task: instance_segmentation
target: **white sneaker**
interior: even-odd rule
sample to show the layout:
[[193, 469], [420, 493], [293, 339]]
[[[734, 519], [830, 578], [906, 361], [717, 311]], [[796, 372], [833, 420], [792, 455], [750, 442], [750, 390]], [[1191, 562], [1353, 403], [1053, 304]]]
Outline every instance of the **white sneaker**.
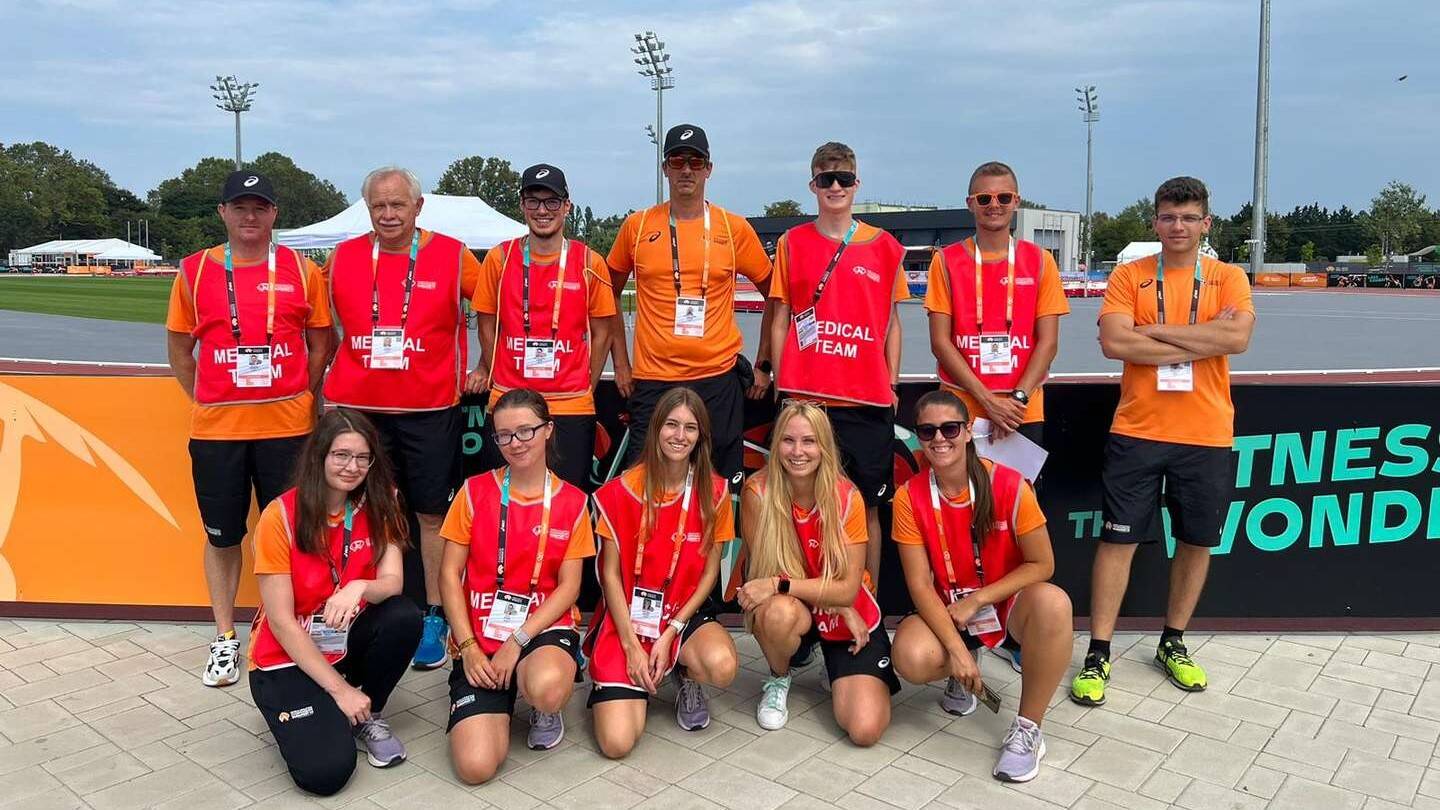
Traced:
[[239, 678], [238, 663], [240, 642], [238, 637], [217, 636], [209, 645], [209, 657], [201, 679], [204, 685], [212, 687], [235, 685]]
[[756, 715], [757, 723], [766, 730], [778, 730], [784, 727], [788, 721], [788, 695], [791, 685], [791, 675], [775, 676], [767, 678], [764, 682]]

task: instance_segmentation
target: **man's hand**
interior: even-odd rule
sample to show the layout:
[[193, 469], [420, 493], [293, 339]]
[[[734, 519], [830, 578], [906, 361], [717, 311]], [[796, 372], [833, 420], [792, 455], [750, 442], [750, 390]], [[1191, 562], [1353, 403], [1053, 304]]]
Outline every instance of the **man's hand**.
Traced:
[[488, 369], [482, 364], [481, 364], [467, 374], [464, 385], [464, 392], [468, 394], [477, 394], [488, 389], [490, 384], [490, 375]]
[[991, 423], [991, 440], [998, 440], [1015, 431], [1022, 424], [1027, 408], [1007, 393], [998, 394], [991, 391], [984, 402], [986, 414]]

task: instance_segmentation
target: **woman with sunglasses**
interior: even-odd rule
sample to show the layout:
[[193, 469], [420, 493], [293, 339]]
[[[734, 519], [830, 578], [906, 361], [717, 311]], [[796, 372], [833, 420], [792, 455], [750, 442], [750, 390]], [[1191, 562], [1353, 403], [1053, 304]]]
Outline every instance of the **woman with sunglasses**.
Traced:
[[717, 622], [718, 605], [712, 597], [720, 570], [720, 544], [734, 538], [734, 518], [725, 479], [712, 471], [709, 416], [698, 394], [686, 387], [675, 387], [664, 393], [656, 404], [639, 463], [595, 492], [599, 531], [604, 543], [598, 566], [604, 597], [587, 640], [593, 688], [588, 702], [594, 712], [595, 733], [602, 753], [615, 759], [629, 754], [645, 729], [647, 701], [673, 672], [676, 685], [676, 721], [684, 731], [707, 728], [711, 719], [702, 683], [725, 689], [734, 678], [738, 665], [737, 653], [728, 631]]
[[297, 787], [314, 794], [332, 796], [345, 785], [353, 772], [357, 739], [375, 768], [396, 765], [407, 757], [382, 715], [385, 704], [404, 672], [421, 634], [421, 614], [411, 600], [396, 597], [402, 590], [402, 550], [408, 541], [407, 521], [398, 501], [391, 470], [373, 423], [357, 412], [339, 408], [323, 415], [299, 455], [294, 486], [264, 508], [254, 533], [254, 562], [261, 602], [252, 626], [248, 656], [250, 689]]
[[854, 744], [867, 747], [877, 743], [890, 721], [890, 697], [901, 689], [891, 665], [890, 643], [864, 567], [868, 538], [864, 502], [855, 486], [841, 474], [834, 433], [824, 411], [814, 403], [789, 401], [776, 418], [766, 466], [748, 479], [741, 497], [749, 579], [736, 595], [770, 668], [757, 709], [757, 724], [770, 731], [784, 727], [789, 717], [787, 701], [793, 667], [802, 665], [818, 642], [831, 686], [835, 719]]
[[1071, 603], [1064, 591], [1048, 581], [1054, 570], [1054, 557], [1043, 516], [1032, 488], [1017, 471], [980, 458], [975, 451], [968, 408], [952, 392], [941, 390], [923, 395], [916, 408], [916, 430], [930, 469], [914, 476], [895, 493], [892, 530], [915, 611], [901, 622], [894, 639], [894, 668], [907, 680], [921, 685], [946, 678], [940, 706], [949, 713], [963, 717], [974, 711], [984, 684], [972, 651], [982, 646], [993, 648], [1009, 637], [1026, 650], [1019, 711], [1003, 741], [993, 775], [1002, 781], [1023, 782], [1035, 778], [1046, 749], [1040, 723], [1069, 662], [1073, 639]]
[[554, 475], [546, 460], [555, 431], [545, 399], [532, 389], [511, 389], [496, 402], [492, 418], [493, 437], [508, 465], [469, 478], [453, 501], [440, 534], [448, 541], [442, 558], [440, 582], [443, 604], [452, 632], [449, 732], [452, 763], [460, 780], [474, 785], [491, 779], [508, 755], [511, 716], [518, 690], [532, 707], [528, 744], [534, 750], [552, 749], [564, 738], [562, 710], [573, 690], [579, 647], [577, 599], [584, 560], [595, 553], [585, 493]]

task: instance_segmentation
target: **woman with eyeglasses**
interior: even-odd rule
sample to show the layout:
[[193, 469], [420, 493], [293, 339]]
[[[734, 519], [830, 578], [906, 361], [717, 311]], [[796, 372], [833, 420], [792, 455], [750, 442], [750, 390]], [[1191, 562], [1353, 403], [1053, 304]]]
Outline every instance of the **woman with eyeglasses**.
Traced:
[[922, 395], [916, 410], [916, 428], [929, 468], [899, 488], [893, 501], [892, 530], [915, 611], [901, 622], [894, 639], [894, 666], [903, 678], [918, 685], [946, 679], [939, 705], [947, 712], [962, 717], [974, 712], [984, 685], [973, 651], [983, 646], [993, 648], [1009, 637], [1019, 642], [1026, 655], [1018, 714], [1006, 734], [993, 775], [1002, 781], [1023, 782], [1035, 778], [1046, 749], [1040, 724], [1069, 662], [1073, 640], [1071, 602], [1063, 590], [1048, 581], [1054, 570], [1054, 557], [1044, 519], [1032, 488], [1016, 470], [980, 458], [975, 451], [968, 410], [957, 396], [944, 389]]
[[819, 644], [832, 691], [834, 717], [853, 743], [865, 747], [877, 743], [890, 721], [890, 699], [901, 687], [891, 665], [890, 643], [864, 567], [868, 537], [864, 501], [855, 486], [842, 475], [833, 431], [823, 409], [812, 403], [789, 400], [776, 418], [766, 466], [749, 478], [741, 495], [749, 578], [736, 595], [769, 667], [757, 710], [757, 723], [766, 730], [777, 730], [787, 724], [791, 670], [809, 660], [814, 645]]
[[586, 495], [548, 468], [547, 457], [555, 431], [545, 398], [524, 388], [509, 391], [497, 401], [492, 418], [493, 438], [508, 464], [468, 479], [453, 502], [440, 534], [448, 541], [442, 558], [440, 581], [443, 605], [452, 631], [449, 726], [451, 759], [459, 779], [472, 785], [490, 780], [508, 755], [511, 717], [518, 691], [531, 706], [528, 746], [537, 751], [556, 747], [565, 735], [562, 709], [572, 693], [580, 642], [576, 601], [581, 585], [583, 560], [595, 554]]
[[252, 626], [248, 656], [250, 689], [297, 787], [314, 794], [331, 796], [345, 785], [353, 772], [357, 740], [373, 767], [387, 767], [403, 761], [407, 753], [382, 716], [387, 701], [404, 672], [421, 634], [421, 612], [409, 599], [395, 598], [402, 590], [402, 550], [408, 543], [407, 521], [398, 501], [392, 473], [373, 423], [357, 412], [339, 408], [323, 415], [298, 456], [294, 486], [264, 508], [254, 533], [254, 562], [261, 602]]
[[593, 687], [589, 701], [594, 713], [595, 733], [602, 752], [613, 759], [628, 755], [644, 731], [648, 700], [672, 673], [676, 686], [676, 721], [684, 731], [706, 729], [711, 717], [702, 683], [725, 689], [735, 677], [739, 660], [728, 631], [717, 622], [718, 605], [712, 597], [720, 570], [720, 544], [736, 536], [726, 480], [712, 471], [710, 418], [698, 394], [688, 387], [673, 387], [656, 404], [639, 463], [595, 492], [599, 532], [604, 542], [598, 565], [604, 597], [587, 638]]

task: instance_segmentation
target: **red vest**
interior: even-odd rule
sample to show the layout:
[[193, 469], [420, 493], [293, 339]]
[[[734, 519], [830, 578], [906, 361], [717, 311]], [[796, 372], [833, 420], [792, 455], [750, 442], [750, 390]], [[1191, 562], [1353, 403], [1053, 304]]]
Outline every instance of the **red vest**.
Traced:
[[[523, 237], [497, 247], [505, 257], [497, 293], [497, 323], [492, 387], [501, 393], [516, 388], [529, 388], [550, 397], [563, 398], [581, 396], [590, 392], [590, 353], [588, 285], [585, 278], [588, 266], [589, 249], [581, 241], [569, 241], [562, 289], [558, 289], [559, 263], [532, 264], [530, 270], [530, 338], [552, 339], [552, 323], [556, 326], [553, 336], [558, 342], [556, 352], [560, 367], [553, 378], [525, 378], [523, 374], [523, 349], [525, 334], [523, 322]], [[557, 322], [554, 309], [556, 296], [561, 296]]]
[[[822, 569], [821, 548], [822, 534], [818, 509], [800, 516], [792, 506], [792, 519], [803, 554], [807, 578], [821, 577]], [[849, 641], [852, 637], [839, 614], [830, 610], [811, 606], [811, 610], [816, 629], [823, 639], [833, 641]], [[868, 629], [874, 631], [880, 624], [882, 615], [874, 596], [868, 588], [862, 583], [851, 606], [858, 612]], [[842, 507], [848, 505], [855, 489], [849, 480], [841, 480], [837, 496]]]
[[[1034, 325], [1040, 278], [1044, 265], [1043, 249], [1031, 242], [1016, 240], [1013, 320], [1009, 332], [1011, 337], [1012, 371], [1008, 374], [981, 374], [979, 359], [979, 338], [981, 330], [977, 329], [973, 240], [965, 240], [947, 246], [940, 251], [952, 300], [952, 340], [975, 374], [992, 391], [1012, 391], [1027, 366], [1034, 347]], [[984, 263], [983, 286], [983, 331], [987, 333], [1005, 333], [1008, 277], [1008, 257], [1002, 256], [998, 261]], [[955, 387], [959, 385], [941, 366], [937, 366], [941, 381]]]
[[[465, 484], [472, 511], [469, 553], [465, 571], [465, 594], [473, 632], [479, 645], [487, 655], [493, 655], [503, 643], [483, 636], [484, 624], [490, 613], [497, 584], [502, 584], [504, 590], [520, 594], [531, 593], [530, 583], [535, 566], [543, 508], [541, 501], [522, 503], [515, 501], [513, 487], [507, 518], [508, 525], [503, 583], [496, 582], [499, 519], [502, 483], [505, 467], [468, 478]], [[571, 540], [571, 533], [586, 509], [586, 495], [580, 490], [552, 473], [552, 503], [543, 562], [533, 594], [532, 613], [557, 588], [559, 572]], [[580, 615], [573, 606], [550, 629], [575, 627]]]
[[236, 347], [266, 344], [268, 261], [234, 268], [234, 286], [241, 338], [238, 344], [231, 329], [224, 263], [211, 260], [208, 249], [182, 259], [181, 270], [193, 297], [196, 325], [192, 334], [199, 342], [194, 391], [196, 402], [209, 406], [278, 401], [298, 397], [309, 388], [308, 353], [304, 329], [310, 311], [306, 291], [305, 263], [294, 250], [276, 247], [274, 332], [271, 341], [272, 383], [269, 387], [239, 388], [235, 381]]
[[[404, 324], [404, 368], [369, 370], [372, 327], [400, 328], [409, 253], [380, 253], [377, 270], [372, 270], [372, 234], [359, 236], [338, 244], [331, 261], [330, 297], [343, 334], [323, 388], [328, 404], [380, 411], [431, 411], [450, 407], [458, 403], [467, 366], [467, 338], [461, 302], [461, 262], [466, 248], [459, 240], [434, 232], [422, 232], [408, 314]], [[372, 325], [372, 301], [378, 273], [379, 321]]]
[[[929, 556], [936, 592], [945, 604], [951, 603], [951, 588], [973, 589], [1000, 580], [1025, 561], [1014, 529], [1023, 478], [1016, 470], [995, 463], [990, 470], [994, 516], [993, 529], [982, 541], [981, 558], [986, 582], [981, 582], [975, 570], [971, 528], [971, 508], [969, 504], [957, 506], [942, 497], [941, 508], [945, 539], [950, 551], [952, 565], [957, 581], [951, 584], [948, 580], [929, 484], [929, 472], [912, 476], [906, 484], [914, 519]], [[1008, 616], [1014, 604], [1013, 597], [994, 606], [1003, 629], [999, 632], [983, 634], [980, 639], [987, 647], [993, 647], [1005, 638]]]
[[819, 232], [813, 222], [790, 229], [784, 236], [784, 248], [787, 252], [788, 286], [786, 292], [793, 313], [780, 363], [778, 387], [781, 392], [830, 398], [886, 407], [892, 403], [890, 372], [885, 355], [885, 340], [892, 312], [896, 273], [900, 271], [904, 248], [884, 230], [865, 243], [852, 241], [843, 252], [815, 309], [819, 336], [817, 342], [804, 350], [800, 350], [793, 316], [809, 308], [820, 279], [839, 245]]
[[[338, 570], [342, 562], [343, 524], [327, 528], [329, 556], [301, 552], [295, 544], [297, 513], [297, 491], [293, 488], [276, 498], [285, 515], [285, 523], [290, 540], [291, 585], [293, 593], [295, 613], [302, 623], [321, 611], [325, 603], [338, 588], [333, 582], [331, 564]], [[340, 572], [340, 588], [354, 580], [375, 579], [376, 564], [366, 510], [361, 509], [353, 515], [349, 556]], [[253, 667], [264, 670], [276, 669], [295, 665], [271, 630], [262, 604], [253, 621], [248, 657]], [[344, 658], [344, 654], [326, 654], [326, 660], [333, 664]]]

